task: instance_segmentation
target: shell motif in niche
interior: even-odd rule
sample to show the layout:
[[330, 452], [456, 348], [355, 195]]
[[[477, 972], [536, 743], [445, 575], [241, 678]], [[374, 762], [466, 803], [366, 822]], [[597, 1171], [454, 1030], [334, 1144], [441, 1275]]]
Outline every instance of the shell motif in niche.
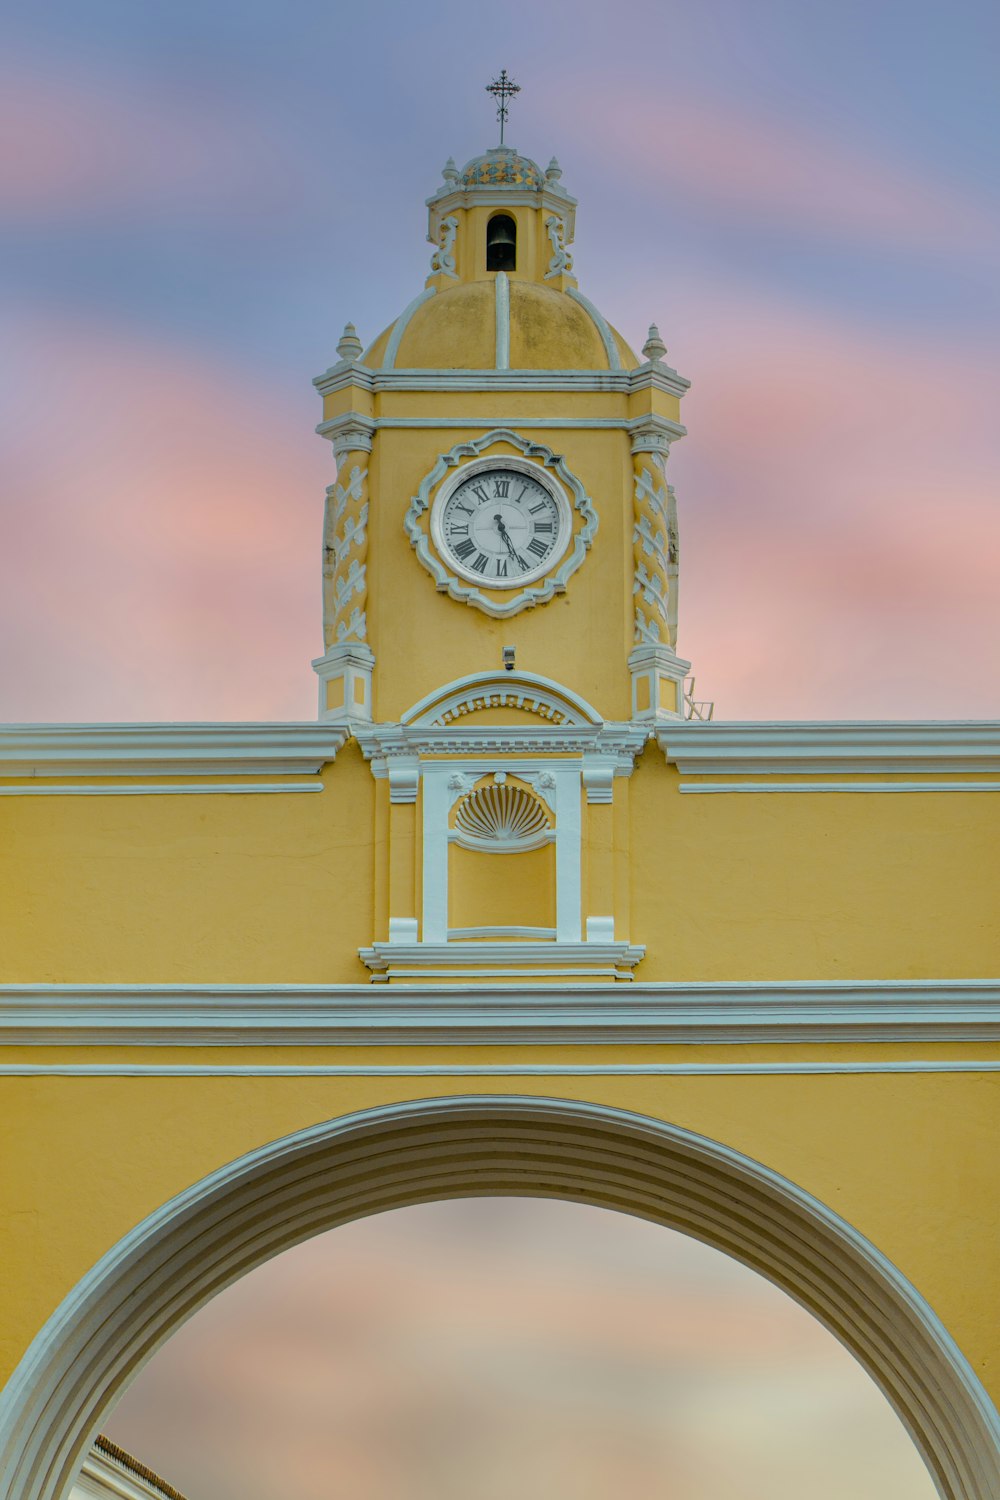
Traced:
[[456, 811], [454, 826], [457, 840], [465, 846], [497, 853], [518, 852], [539, 847], [550, 840], [553, 831], [550, 817], [542, 803], [523, 787], [506, 782], [502, 784], [490, 783], [476, 788], [460, 802]]

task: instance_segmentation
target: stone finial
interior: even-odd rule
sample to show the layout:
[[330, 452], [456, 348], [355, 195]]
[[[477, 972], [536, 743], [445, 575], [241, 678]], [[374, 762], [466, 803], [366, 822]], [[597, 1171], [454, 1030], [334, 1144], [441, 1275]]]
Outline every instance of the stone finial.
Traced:
[[357, 360], [363, 352], [363, 347], [353, 323], [348, 322], [345, 326], [339, 342], [336, 347], [338, 356], [343, 360], [352, 361]]
[[661, 361], [667, 352], [667, 348], [661, 337], [656, 323], [650, 325], [646, 341], [642, 349], [642, 354], [648, 361]]
[[459, 174], [455, 161], [453, 157], [449, 157], [442, 171], [442, 175], [445, 182], [451, 184], [458, 180]]
[[562, 170], [556, 157], [553, 156], [545, 171], [545, 178], [547, 182], [554, 183], [558, 182], [562, 175]]

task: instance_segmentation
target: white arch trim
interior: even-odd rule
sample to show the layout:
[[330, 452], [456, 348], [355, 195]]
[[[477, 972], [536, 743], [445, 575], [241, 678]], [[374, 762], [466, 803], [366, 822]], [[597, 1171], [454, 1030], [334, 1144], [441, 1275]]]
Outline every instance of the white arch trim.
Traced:
[[0, 1399], [0, 1495], [5, 1500], [64, 1500], [106, 1414], [133, 1375], [173, 1331], [212, 1296], [278, 1252], [343, 1222], [412, 1203], [489, 1193], [563, 1198], [624, 1211], [683, 1231], [732, 1255], [776, 1282], [816, 1316], [855, 1354], [888, 1397], [918, 1446], [945, 1500], [993, 1500], [1000, 1491], [1000, 1418], [971, 1368], [923, 1297], [880, 1252], [830, 1209], [779, 1175], [727, 1146], [649, 1117], [575, 1101], [519, 1096], [481, 1096], [406, 1102], [353, 1114], [297, 1132], [222, 1167], [157, 1210], [113, 1247], [78, 1284], [36, 1336]]
[[574, 727], [599, 727], [604, 723], [596, 709], [581, 696], [547, 676], [526, 672], [502, 670], [468, 675], [445, 684], [423, 698], [402, 715], [401, 723], [424, 727], [439, 726], [467, 713], [491, 707], [510, 707], [517, 711], [516, 700], [521, 711]]
[[395, 322], [385, 351], [381, 369], [390, 370], [394, 368], [401, 341], [416, 311], [428, 300], [435, 295], [436, 288], [430, 287], [419, 294], [410, 302]]

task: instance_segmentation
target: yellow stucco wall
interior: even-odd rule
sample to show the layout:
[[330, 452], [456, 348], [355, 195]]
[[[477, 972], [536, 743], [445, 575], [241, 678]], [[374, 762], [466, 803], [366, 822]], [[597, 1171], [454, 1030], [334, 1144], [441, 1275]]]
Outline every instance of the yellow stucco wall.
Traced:
[[[587, 1079], [461, 1078], [446, 1079], [60, 1078], [4, 1080], [7, 1149], [2, 1161], [4, 1214], [3, 1364], [8, 1373], [43, 1320], [104, 1251], [153, 1209], [215, 1168], [274, 1138], [365, 1106], [452, 1093], [516, 1093], [590, 1100], [669, 1120], [741, 1150], [811, 1191], [869, 1237], [915, 1283], [945, 1322], [994, 1396], [1000, 1395], [1000, 1310], [992, 1268], [1000, 1222], [1000, 1161], [993, 1147], [999, 1096], [995, 1078], [961, 1075]], [[518, 1049], [343, 1049], [335, 1051], [340, 1062], [516, 1062]], [[648, 1048], [535, 1049], [530, 1060], [649, 1061]], [[157, 1062], [252, 1062], [265, 1056], [259, 1049], [158, 1049]], [[281, 1061], [290, 1064], [331, 1060], [328, 1050], [284, 1048]], [[88, 1062], [138, 1060], [135, 1049], [88, 1049]], [[680, 1048], [684, 1062], [706, 1059], [716, 1048]], [[872, 1056], [871, 1048], [836, 1048], [840, 1060]], [[739, 1056], [764, 1058], [776, 1049], [746, 1048]], [[656, 1049], [660, 1061], [678, 1055], [677, 1049]], [[920, 1048], [921, 1057], [940, 1055], [941, 1048]], [[52, 1063], [70, 1054], [47, 1048]], [[913, 1055], [913, 1049], [897, 1048], [890, 1055]]]
[[[308, 795], [6, 797], [0, 800], [0, 983], [357, 983], [368, 977], [357, 954], [386, 924], [387, 808], [375, 806], [383, 792], [352, 741], [323, 772], [324, 791]], [[621, 892], [616, 912], [624, 936], [648, 948], [637, 977], [647, 981], [989, 977], [997, 968], [996, 856], [1000, 798], [980, 793], [685, 795], [676, 770], [650, 744], [632, 777], [615, 782], [615, 832], [605, 827], [611, 809], [583, 806], [594, 878], [613, 861]], [[551, 909], [550, 860], [515, 858], [542, 925]], [[390, 810], [411, 829], [406, 861], [419, 916], [419, 805]], [[473, 918], [461, 904], [455, 922]]]

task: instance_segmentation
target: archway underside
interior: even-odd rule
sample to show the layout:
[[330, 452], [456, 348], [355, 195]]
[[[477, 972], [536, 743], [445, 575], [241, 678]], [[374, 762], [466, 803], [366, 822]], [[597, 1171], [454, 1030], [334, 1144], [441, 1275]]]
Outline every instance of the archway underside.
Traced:
[[993, 1500], [1000, 1491], [1000, 1423], [980, 1384], [938, 1320], [906, 1280], [851, 1228], [807, 1194], [727, 1147], [645, 1117], [565, 1101], [494, 1097], [434, 1100], [371, 1110], [298, 1133], [238, 1160], [166, 1205], [106, 1255], [40, 1332], [0, 1402], [3, 1500], [62, 1500], [107, 1411], [137, 1370], [181, 1323], [220, 1290], [285, 1248], [352, 1219], [437, 1198], [494, 1194], [566, 1198], [638, 1215], [696, 1237], [744, 1262], [784, 1288], [819, 1319], [855, 1354], [893, 1403], [947, 1500]]

